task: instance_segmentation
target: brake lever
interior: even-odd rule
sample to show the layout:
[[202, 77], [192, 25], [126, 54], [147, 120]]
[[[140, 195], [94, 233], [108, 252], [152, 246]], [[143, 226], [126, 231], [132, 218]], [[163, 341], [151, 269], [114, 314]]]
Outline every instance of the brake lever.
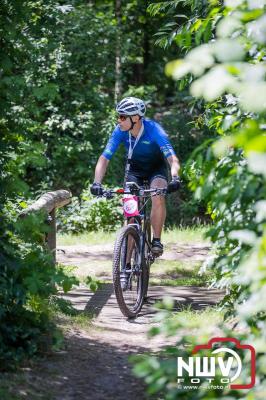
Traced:
[[106, 192], [106, 197], [105, 195], [106, 199], [112, 199], [114, 196], [114, 194], [110, 192]]
[[150, 196], [165, 195], [167, 194], [167, 189], [157, 188], [155, 193], [154, 193]]
[[102, 196], [98, 196], [101, 197], [105, 197], [107, 199], [112, 199], [114, 196], [112, 192], [111, 191], [107, 191], [107, 190], [103, 192]]

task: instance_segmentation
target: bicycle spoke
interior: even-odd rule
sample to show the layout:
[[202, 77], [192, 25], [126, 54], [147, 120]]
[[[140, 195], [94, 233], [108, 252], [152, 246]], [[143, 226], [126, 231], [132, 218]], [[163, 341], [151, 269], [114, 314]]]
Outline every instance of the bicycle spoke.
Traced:
[[117, 239], [115, 247], [114, 255], [113, 274], [115, 291], [119, 307], [125, 316], [131, 317], [135, 316], [140, 311], [143, 301], [143, 280], [140, 249], [140, 238], [135, 228], [131, 226], [127, 226], [122, 229], [120, 234]]
[[126, 305], [130, 310], [134, 311], [138, 305], [140, 293], [141, 280], [141, 276], [140, 265], [138, 265], [138, 248], [134, 238], [130, 233], [124, 238], [123, 243], [121, 249], [121, 256], [120, 258], [121, 262], [120, 269], [122, 274], [126, 274], [127, 281], [124, 287], [122, 287], [123, 295], [124, 300]]

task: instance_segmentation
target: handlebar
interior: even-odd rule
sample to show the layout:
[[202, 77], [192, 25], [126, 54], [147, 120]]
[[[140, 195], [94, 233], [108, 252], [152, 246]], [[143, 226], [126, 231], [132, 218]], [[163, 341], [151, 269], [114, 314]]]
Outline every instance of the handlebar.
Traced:
[[135, 195], [139, 197], [146, 197], [158, 195], [166, 195], [167, 193], [167, 188], [158, 188], [146, 189], [141, 187], [134, 182], [127, 182], [126, 185], [126, 189], [120, 188], [116, 190], [111, 189], [103, 191], [103, 195], [102, 196], [108, 198], [106, 199], [110, 199], [113, 198], [115, 194], [120, 195], [128, 194]]

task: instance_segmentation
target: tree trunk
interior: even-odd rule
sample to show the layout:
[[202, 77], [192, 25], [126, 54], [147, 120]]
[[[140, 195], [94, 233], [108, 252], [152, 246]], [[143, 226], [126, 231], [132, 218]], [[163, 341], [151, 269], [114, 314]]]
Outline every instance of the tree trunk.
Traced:
[[147, 13], [148, 2], [149, 1], [145, 0], [145, 15], [146, 19], [144, 27], [143, 47], [143, 84], [147, 84], [149, 78], [148, 75], [148, 70], [150, 59], [150, 41], [149, 22], [149, 17]]
[[122, 45], [121, 36], [121, 0], [115, 0], [115, 12], [117, 24], [116, 45], [115, 69], [115, 101], [116, 103], [119, 99], [121, 95], [122, 91], [121, 62], [121, 43]]

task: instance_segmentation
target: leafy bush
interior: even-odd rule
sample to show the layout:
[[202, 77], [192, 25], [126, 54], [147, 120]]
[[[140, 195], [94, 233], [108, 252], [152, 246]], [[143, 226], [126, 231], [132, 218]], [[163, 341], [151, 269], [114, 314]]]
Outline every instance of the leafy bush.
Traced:
[[[166, 298], [162, 303], [157, 304], [158, 309], [156, 316], [157, 326], [149, 330], [148, 335], [150, 339], [160, 334], [160, 339], [172, 337], [176, 338], [175, 345], [167, 346], [155, 354], [152, 355], [146, 354], [135, 356], [131, 356], [131, 361], [133, 365], [133, 371], [136, 376], [143, 379], [147, 385], [149, 394], [166, 400], [186, 399], [228, 399], [248, 398], [245, 390], [240, 391], [227, 389], [222, 391], [219, 376], [212, 378], [211, 385], [208, 377], [201, 376], [201, 385], [195, 385], [199, 389], [192, 389], [192, 384], [188, 383], [191, 387], [178, 387], [177, 378], [177, 357], [184, 357], [184, 361], [190, 356], [195, 345], [204, 344], [217, 333], [217, 326], [222, 318], [217, 317], [217, 312], [213, 311], [209, 309], [197, 311], [184, 310], [173, 315], [172, 309], [173, 303], [171, 300]], [[223, 325], [223, 331], [226, 337], [235, 337], [235, 333], [228, 327]], [[241, 376], [245, 382], [250, 382], [249, 368], [243, 368], [243, 375]], [[247, 339], [245, 333], [239, 333], [238, 338], [242, 343], [246, 343]], [[248, 395], [251, 400], [256, 399], [260, 397], [253, 397], [250, 390]], [[205, 351], [204, 356], [211, 355], [211, 351]], [[206, 319], [209, 323], [206, 327]], [[230, 347], [229, 343], [226, 347]]]
[[89, 189], [87, 189], [82, 192], [80, 201], [78, 197], [73, 197], [71, 205], [58, 211], [58, 229], [64, 233], [80, 233], [88, 231], [106, 230], [110, 231], [118, 229], [121, 225], [123, 221], [123, 212], [121, 199], [117, 196], [110, 200], [106, 200], [105, 198], [97, 198], [91, 195]]
[[26, 356], [31, 356], [38, 351], [46, 351], [57, 342], [57, 331], [52, 319], [49, 302], [51, 297], [55, 295], [60, 287], [65, 291], [70, 290], [73, 284], [78, 284], [77, 279], [70, 275], [66, 274], [62, 267], [54, 266], [51, 256], [41, 243], [42, 236], [47, 229], [46, 225], [40, 225], [35, 216], [30, 217], [13, 225], [11, 219], [6, 215], [5, 221], [10, 223], [5, 223], [6, 233], [3, 237], [0, 261], [0, 317], [1, 321], [0, 328], [0, 357], [2, 369], [14, 367]]
[[169, 106], [160, 111], [155, 114], [156, 119], [162, 124], [168, 134], [172, 144], [181, 163], [181, 171], [182, 185], [180, 191], [167, 197], [167, 209], [166, 226], [175, 226], [179, 224], [186, 225], [209, 222], [209, 218], [206, 215], [206, 203], [202, 200], [193, 198], [192, 191], [188, 184], [189, 181], [186, 174], [183, 173], [185, 164], [188, 160], [192, 151], [204, 141], [208, 140], [213, 134], [210, 129], [204, 127], [198, 122], [202, 112], [202, 107], [194, 103], [193, 111], [189, 111], [193, 103], [191, 96], [182, 94], [178, 95], [178, 106]]
[[[40, 97], [46, 94], [52, 96], [56, 94], [55, 88], [45, 84], [51, 78], [55, 54], [52, 39], [54, 26], [60, 21], [61, 13], [57, 7], [57, 3], [49, 0], [42, 2], [5, 0], [1, 2], [0, 26], [9, 26], [9, 30], [1, 29], [1, 72], [4, 76], [1, 80], [0, 134], [0, 238], [0, 353], [1, 369], [16, 367], [23, 358], [31, 356], [38, 351], [44, 351], [58, 343], [58, 335], [51, 316], [49, 301], [57, 292], [58, 286], [68, 290], [77, 280], [73, 277], [67, 275], [61, 267], [54, 267], [51, 256], [43, 244], [43, 237], [47, 229], [43, 221], [43, 216], [30, 216], [21, 221], [17, 216], [21, 207], [17, 206], [18, 198], [24, 206], [23, 200], [30, 196], [28, 187], [22, 178], [28, 168], [41, 168], [45, 162], [43, 155], [44, 145], [38, 134], [39, 130], [39, 105]], [[48, 46], [52, 56], [44, 63], [44, 55], [48, 50]]]
[[[206, 201], [213, 224], [207, 235], [211, 238], [216, 250], [216, 254], [213, 260], [202, 268], [212, 267], [216, 275], [212, 286], [226, 289], [226, 295], [222, 303], [226, 310], [225, 318], [233, 314], [237, 323], [245, 333], [227, 331], [225, 324], [218, 325], [224, 336], [235, 337], [253, 345], [256, 351], [256, 386], [249, 391], [224, 389], [217, 392], [202, 388], [196, 391], [179, 391], [173, 383], [175, 369], [172, 363], [150, 357], [137, 368], [138, 375], [145, 376], [151, 393], [161, 393], [165, 399], [183, 398], [188, 399], [227, 398], [242, 398], [257, 399], [263, 397], [266, 389], [265, 369], [266, 323], [265, 312], [266, 244], [266, 180], [265, 166], [266, 158], [265, 123], [266, 101], [265, 79], [266, 73], [264, 56], [266, 51], [265, 20], [265, 1], [236, 1], [226, 0], [224, 9], [215, 1], [215, 15], [224, 16], [215, 20], [216, 36], [209, 42], [189, 51], [184, 59], [174, 61], [167, 66], [167, 72], [177, 79], [181, 79], [188, 73], [195, 78], [190, 87], [191, 94], [197, 97], [202, 97], [208, 102], [204, 118], [208, 126], [221, 136], [219, 140], [207, 142], [193, 153], [185, 171], [191, 189], [195, 191], [195, 198]], [[176, 347], [168, 349], [164, 356], [170, 358], [171, 354], [176, 355], [189, 354], [184, 347], [176, 352]], [[176, 345], [181, 346], [195, 343], [195, 337], [186, 334]], [[169, 327], [173, 336], [178, 328], [187, 328], [184, 320], [175, 325]], [[204, 342], [210, 338], [208, 330], [203, 328]], [[202, 20], [196, 18], [192, 27], [201, 26]], [[161, 329], [167, 330], [169, 326], [164, 322]]]

